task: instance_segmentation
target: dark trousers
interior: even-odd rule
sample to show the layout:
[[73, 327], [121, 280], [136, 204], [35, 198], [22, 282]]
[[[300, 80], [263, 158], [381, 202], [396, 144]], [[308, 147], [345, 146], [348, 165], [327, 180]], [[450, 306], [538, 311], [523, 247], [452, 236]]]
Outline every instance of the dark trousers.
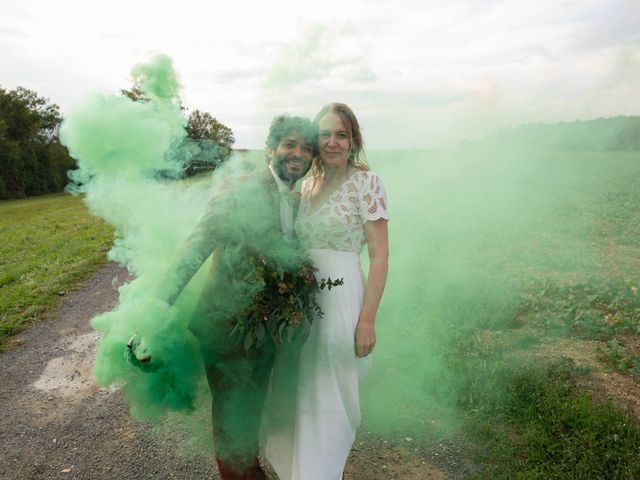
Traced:
[[[190, 322], [190, 329], [199, 341], [212, 399], [212, 418], [214, 446], [217, 463], [223, 480], [266, 480], [258, 461], [261, 418], [273, 366], [275, 347], [273, 343], [268, 341], [259, 349], [254, 346], [247, 352], [236, 336], [230, 336], [234, 326], [233, 318], [250, 296], [243, 288], [247, 286], [231, 278], [244, 278], [234, 269], [234, 276], [222, 274], [214, 268], [215, 260], [212, 264], [212, 278], [206, 283]], [[221, 269], [230, 267], [223, 262]]]
[[260, 480], [266, 478], [259, 465], [258, 458], [261, 416], [265, 401], [274, 358], [274, 348], [270, 345], [258, 350], [244, 351], [243, 345], [238, 345], [221, 354], [220, 349], [203, 351], [208, 381], [212, 397], [212, 417], [214, 444], [216, 459], [223, 480]]

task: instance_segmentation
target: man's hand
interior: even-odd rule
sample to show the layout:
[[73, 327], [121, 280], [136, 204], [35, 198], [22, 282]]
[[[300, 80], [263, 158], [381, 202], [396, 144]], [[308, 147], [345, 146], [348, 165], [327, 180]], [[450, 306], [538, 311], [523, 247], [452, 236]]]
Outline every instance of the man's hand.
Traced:
[[144, 344], [144, 340], [140, 338], [136, 333], [131, 338], [127, 344], [127, 350], [126, 354], [128, 355], [130, 359], [142, 363], [148, 363], [151, 361], [151, 357], [148, 353], [146, 346]]
[[[145, 338], [135, 332], [126, 345], [124, 355], [128, 364], [146, 371], [156, 371], [163, 363], [158, 356], [152, 354], [151, 349], [158, 344], [151, 342], [145, 342]], [[139, 314], [147, 316], [151, 318], [157, 319], [159, 326], [163, 325], [170, 315], [171, 306], [167, 303], [155, 297], [150, 297], [147, 302], [141, 305]], [[147, 336], [147, 340], [150, 340]]]
[[136, 334], [134, 334], [127, 344], [124, 354], [128, 364], [145, 372], [156, 372], [163, 364], [163, 362], [154, 357], [152, 362], [152, 355], [148, 352], [143, 339]]

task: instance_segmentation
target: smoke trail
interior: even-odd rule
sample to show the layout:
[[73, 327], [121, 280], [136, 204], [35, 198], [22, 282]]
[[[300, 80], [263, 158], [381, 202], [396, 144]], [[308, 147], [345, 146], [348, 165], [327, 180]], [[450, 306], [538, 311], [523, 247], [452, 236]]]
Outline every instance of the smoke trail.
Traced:
[[[147, 100], [134, 101], [124, 96], [95, 95], [70, 111], [61, 129], [61, 138], [78, 164], [78, 170], [72, 172], [73, 188], [83, 193], [90, 209], [115, 227], [116, 239], [108, 257], [125, 265], [137, 278], [120, 288], [120, 303], [114, 310], [94, 318], [91, 325], [102, 332], [94, 369], [98, 382], [104, 385], [121, 384], [132, 405], [132, 413], [139, 418], [155, 418], [170, 409], [191, 409], [201, 376], [201, 362], [196, 344], [187, 327], [189, 302], [183, 302], [170, 311], [149, 300], [160, 287], [157, 283], [196, 222], [207, 200], [207, 185], [197, 185], [186, 189], [161, 179], [179, 176], [190, 153], [184, 153], [185, 119], [180, 108], [179, 83], [168, 56], [158, 55], [148, 63], [135, 66], [132, 71], [133, 79], [142, 89]], [[149, 349], [162, 357], [165, 366], [155, 373], [141, 375], [125, 362], [124, 347], [134, 332], [144, 338]]]

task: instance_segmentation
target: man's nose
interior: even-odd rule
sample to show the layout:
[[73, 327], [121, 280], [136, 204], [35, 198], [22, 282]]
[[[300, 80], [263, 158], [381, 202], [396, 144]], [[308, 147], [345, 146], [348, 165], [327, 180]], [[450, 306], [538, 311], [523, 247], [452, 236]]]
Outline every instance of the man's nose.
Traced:
[[302, 145], [296, 145], [296, 147], [294, 149], [294, 153], [297, 157], [301, 157], [303, 152], [303, 148]]

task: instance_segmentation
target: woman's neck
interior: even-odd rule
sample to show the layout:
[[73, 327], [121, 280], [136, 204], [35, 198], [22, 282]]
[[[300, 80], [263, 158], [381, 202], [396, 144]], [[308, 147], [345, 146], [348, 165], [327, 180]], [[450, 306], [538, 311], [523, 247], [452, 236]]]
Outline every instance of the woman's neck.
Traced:
[[338, 167], [324, 166], [323, 177], [325, 184], [332, 184], [338, 182], [344, 181], [349, 174], [350, 170], [350, 166], [347, 164]]

